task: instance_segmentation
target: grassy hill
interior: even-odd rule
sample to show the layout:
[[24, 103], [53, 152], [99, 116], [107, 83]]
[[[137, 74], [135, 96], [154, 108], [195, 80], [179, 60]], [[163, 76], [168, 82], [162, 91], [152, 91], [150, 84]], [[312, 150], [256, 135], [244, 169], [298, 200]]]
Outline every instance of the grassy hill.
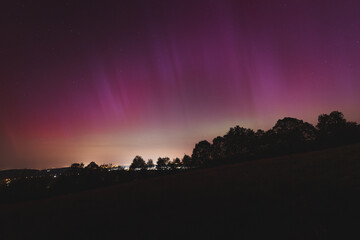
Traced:
[[1, 239], [33, 239], [37, 238], [62, 239], [109, 239], [127, 237], [134, 239], [144, 239], [164, 237], [169, 238], [217, 238], [226, 239], [235, 234], [236, 239], [257, 239], [270, 238], [293, 239], [359, 239], [360, 235], [359, 225], [360, 221], [360, 144], [319, 151], [292, 155], [206, 169], [195, 170], [174, 175], [135, 181], [115, 186], [25, 203], [5, 205], [0, 206], [1, 221]]

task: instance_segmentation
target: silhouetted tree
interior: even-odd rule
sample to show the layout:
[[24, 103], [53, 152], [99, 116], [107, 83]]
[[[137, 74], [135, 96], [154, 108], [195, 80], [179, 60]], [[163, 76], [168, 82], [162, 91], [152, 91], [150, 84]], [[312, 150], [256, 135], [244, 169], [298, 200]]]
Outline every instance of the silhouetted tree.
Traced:
[[198, 167], [203, 166], [210, 163], [211, 159], [211, 145], [208, 141], [204, 140], [196, 144], [194, 149], [193, 150], [192, 157], [191, 155], [193, 167]]
[[151, 169], [154, 168], [155, 165], [154, 164], [152, 159], [148, 159], [147, 164], [146, 162], [146, 167], [147, 169]]
[[309, 148], [310, 144], [314, 142], [316, 138], [317, 134], [316, 128], [309, 123], [303, 121], [295, 118], [286, 117], [278, 121], [269, 133], [273, 137], [271, 138], [272, 142], [271, 145], [274, 150], [282, 154], [305, 150]]
[[156, 166], [158, 170], [164, 170], [168, 168], [168, 164], [170, 160], [168, 157], [162, 157], [164, 158], [159, 157], [157, 161], [157, 166]]
[[140, 169], [142, 170], [146, 169], [146, 164], [142, 157], [140, 156], [136, 156], [133, 160], [132, 164], [130, 166], [130, 170]]
[[319, 115], [318, 120], [317, 128], [322, 131], [326, 131], [329, 135], [330, 134], [337, 131], [338, 129], [342, 129], [345, 126], [346, 122], [343, 113], [342, 113], [338, 111], [334, 111], [327, 115], [328, 114], [323, 114]]
[[84, 168], [84, 163], [73, 163], [72, 165], [71, 163], [71, 168], [74, 169], [79, 169]]
[[319, 130], [319, 140], [322, 145], [329, 146], [340, 145], [358, 140], [358, 130], [356, 122], [347, 122], [342, 112], [336, 111], [332, 111], [329, 115], [325, 114], [321, 114], [318, 118], [318, 122], [316, 126]]
[[234, 128], [230, 128], [230, 129], [224, 137], [225, 141], [226, 155], [226, 159], [231, 162], [236, 161], [242, 161], [247, 160], [250, 155], [253, 151], [252, 151], [254, 147], [255, 150], [255, 141], [256, 139], [254, 131], [252, 129], [235, 126]]
[[86, 167], [87, 169], [91, 169], [95, 170], [99, 169], [99, 167], [96, 163], [92, 161], [92, 162], [89, 163]]
[[267, 133], [264, 131], [260, 129], [255, 132], [255, 145], [253, 149], [255, 156], [256, 157], [258, 158], [267, 156], [268, 153], [270, 148], [271, 143]]
[[226, 152], [225, 139], [222, 137], [219, 136], [213, 139], [213, 143], [211, 146], [211, 152], [210, 157], [215, 164], [219, 164], [224, 161], [225, 161], [226, 157]]
[[193, 166], [192, 158], [188, 155], [185, 154], [182, 160], [183, 166], [187, 167], [188, 168], [194, 167]]

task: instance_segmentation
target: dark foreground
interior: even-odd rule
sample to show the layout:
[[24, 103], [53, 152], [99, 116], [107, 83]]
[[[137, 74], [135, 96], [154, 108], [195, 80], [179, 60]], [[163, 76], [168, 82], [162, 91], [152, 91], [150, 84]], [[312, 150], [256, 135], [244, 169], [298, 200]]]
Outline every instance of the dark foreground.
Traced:
[[168, 238], [192, 238], [251, 239], [360, 239], [360, 144], [343, 147], [276, 158], [200, 170], [195, 170], [174, 175], [136, 181], [115, 186], [31, 202], [6, 205], [0, 205], [0, 239], [119, 239], [127, 237], [133, 239]]

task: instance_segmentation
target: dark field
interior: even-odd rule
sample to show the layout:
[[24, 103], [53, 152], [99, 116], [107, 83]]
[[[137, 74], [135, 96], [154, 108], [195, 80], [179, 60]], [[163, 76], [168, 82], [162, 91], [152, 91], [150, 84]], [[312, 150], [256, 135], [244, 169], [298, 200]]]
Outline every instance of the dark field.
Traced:
[[191, 239], [195, 238], [248, 239], [360, 239], [360, 144], [356, 144], [332, 149], [224, 166], [209, 169], [195, 170], [167, 176], [135, 181], [115, 186], [30, 202], [5, 205], [0, 205], [1, 220], [0, 239], [117, 239], [182, 238]]

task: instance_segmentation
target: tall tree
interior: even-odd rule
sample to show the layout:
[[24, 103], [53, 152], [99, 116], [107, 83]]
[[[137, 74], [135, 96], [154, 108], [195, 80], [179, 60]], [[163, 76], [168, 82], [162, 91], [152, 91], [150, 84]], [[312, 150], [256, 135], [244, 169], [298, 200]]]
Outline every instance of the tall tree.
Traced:
[[210, 163], [211, 161], [211, 145], [208, 141], [204, 140], [196, 144], [192, 154], [192, 162], [194, 166], [194, 167], [198, 167], [206, 165]]
[[157, 169], [160, 170], [164, 170], [168, 168], [168, 164], [170, 160], [168, 157], [159, 157], [157, 161]]
[[191, 168], [192, 168], [194, 164], [193, 163], [192, 158], [188, 155], [185, 154], [182, 160], [182, 162], [184, 166], [184, 167]]
[[132, 164], [130, 166], [130, 170], [137, 170], [142, 169], [140, 170], [146, 169], [146, 164], [142, 157], [140, 156], [136, 156], [133, 160]]
[[230, 161], [240, 161], [247, 160], [251, 152], [254, 147], [254, 141], [256, 140], [254, 131], [252, 129], [235, 126], [234, 128], [230, 128], [230, 129], [224, 137], [225, 141], [226, 154], [226, 158]]
[[269, 133], [272, 134], [272, 148], [275, 148], [278, 152], [283, 154], [293, 152], [305, 150], [315, 141], [317, 134], [316, 128], [309, 123], [303, 121], [295, 118], [285, 117], [285, 118], [278, 120], [274, 127], [270, 130], [273, 130]]
[[223, 137], [217, 136], [219, 137], [214, 138], [211, 146], [211, 150], [210, 159], [216, 164], [218, 164], [225, 161], [226, 159], [226, 151], [225, 140]]
[[324, 145], [330, 145], [328, 146], [343, 144], [355, 141], [359, 139], [359, 134], [356, 122], [348, 122], [344, 117], [343, 113], [336, 111], [332, 111], [329, 115], [325, 114], [321, 114], [318, 118], [318, 122], [316, 126], [319, 130], [319, 141]]

